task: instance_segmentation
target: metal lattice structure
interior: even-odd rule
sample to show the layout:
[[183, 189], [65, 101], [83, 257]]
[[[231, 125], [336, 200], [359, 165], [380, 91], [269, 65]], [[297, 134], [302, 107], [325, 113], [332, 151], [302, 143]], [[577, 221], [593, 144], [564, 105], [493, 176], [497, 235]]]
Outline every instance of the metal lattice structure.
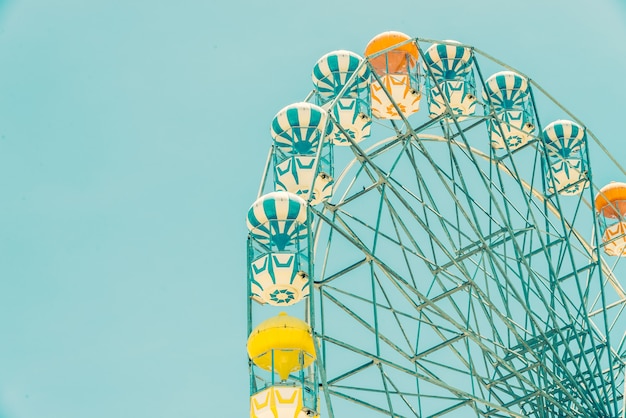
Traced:
[[[322, 203], [308, 205], [311, 290], [306, 304], [299, 308], [312, 327], [317, 353], [316, 372], [319, 380], [322, 416], [335, 417], [624, 417], [624, 379], [626, 371], [626, 320], [625, 261], [605, 254], [594, 197], [603, 184], [594, 184], [592, 169], [598, 164], [622, 177], [626, 173], [585, 126], [522, 73], [469, 46], [454, 43], [414, 38], [409, 41], [423, 58], [439, 44], [439, 61], [449, 45], [469, 51], [460, 79], [442, 80], [437, 62], [424, 60], [419, 76], [422, 102], [432, 104], [430, 115], [425, 110], [406, 117], [390, 92], [385, 93], [400, 118], [372, 120], [370, 137], [358, 143], [342, 128], [344, 146], [335, 146], [332, 154], [335, 176], [332, 197]], [[500, 114], [489, 84], [516, 82], [486, 76], [503, 71], [513, 72], [528, 84], [524, 108], [524, 140], [494, 146], [494, 135], [506, 138], [507, 131], [523, 130]], [[566, 118], [572, 122], [564, 127], [586, 141], [583, 147], [567, 149], [582, 153], [575, 183], [564, 185], [556, 166], [569, 158], [554, 152], [547, 127], [549, 122]], [[462, 83], [473, 103], [460, 110], [452, 103]], [[273, 161], [270, 157], [259, 195], [271, 190]], [[371, 62], [389, 49], [364, 59], [361, 64], [384, 86]], [[255, 306], [250, 306], [250, 323], [255, 322]], [[315, 90], [305, 101], [315, 100]], [[340, 126], [330, 111], [332, 123]]]

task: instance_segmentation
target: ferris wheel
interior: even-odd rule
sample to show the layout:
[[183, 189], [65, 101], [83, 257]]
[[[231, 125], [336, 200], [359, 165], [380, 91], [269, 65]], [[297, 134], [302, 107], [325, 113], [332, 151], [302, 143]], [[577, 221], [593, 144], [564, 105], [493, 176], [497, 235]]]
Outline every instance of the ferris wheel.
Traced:
[[524, 74], [472, 47], [458, 42], [414, 38], [398, 32], [384, 32], [369, 41], [362, 56], [350, 51], [334, 51], [322, 56], [312, 69], [313, 90], [303, 101], [283, 107], [270, 123], [272, 142], [258, 197], [248, 211], [248, 319], [251, 417], [299, 418], [308, 417], [625, 417], [626, 352], [626, 183], [595, 184], [592, 173], [595, 166], [611, 172], [617, 180], [626, 180], [626, 172], [595, 137], [591, 131]]

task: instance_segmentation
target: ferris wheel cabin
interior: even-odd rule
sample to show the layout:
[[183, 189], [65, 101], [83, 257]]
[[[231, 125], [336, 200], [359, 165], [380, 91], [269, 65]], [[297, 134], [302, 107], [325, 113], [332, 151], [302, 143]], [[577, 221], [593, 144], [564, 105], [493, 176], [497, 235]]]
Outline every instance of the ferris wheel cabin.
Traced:
[[578, 195], [589, 185], [587, 176], [588, 164], [586, 150], [586, 144], [587, 140], [584, 128], [574, 122], [567, 120], [559, 120], [551, 123], [543, 130], [542, 136], [545, 144], [549, 171], [547, 177], [548, 190], [552, 193], [557, 192], [562, 195]]
[[335, 145], [350, 145], [347, 135], [357, 144], [370, 134], [371, 117], [369, 80], [371, 76], [370, 70], [359, 55], [349, 51], [339, 50], [328, 53], [318, 60], [312, 71], [312, 78], [315, 89], [316, 103], [332, 114], [338, 125], [334, 125], [330, 137]]
[[309, 294], [309, 282], [306, 265], [307, 259], [307, 217], [306, 202], [296, 195], [282, 191], [266, 194], [258, 199], [248, 211], [247, 224], [250, 235], [248, 251], [251, 297], [259, 303], [280, 306], [288, 306], [296, 303]]
[[487, 123], [491, 145], [493, 149], [505, 149], [514, 150], [526, 144], [532, 138], [535, 131], [535, 124], [530, 95], [528, 80], [520, 75], [510, 71], [502, 71], [492, 75], [486, 80], [483, 95], [485, 103], [485, 115], [492, 115]]
[[[391, 31], [382, 33], [373, 38], [366, 46], [365, 53], [375, 74], [372, 78], [371, 85], [371, 107], [373, 116], [382, 119], [400, 119], [419, 111], [421, 95], [419, 91], [418, 68], [418, 50], [411, 37], [400, 32]], [[390, 93], [391, 100], [385, 91]]]
[[601, 188], [594, 200], [594, 204], [600, 224], [600, 231], [605, 253], [609, 255], [626, 257], [626, 183], [616, 182], [612, 182]]
[[324, 109], [314, 104], [302, 102], [287, 106], [278, 112], [271, 123], [271, 134], [274, 140], [274, 150], [275, 190], [286, 191], [296, 194], [315, 205], [329, 198], [332, 194], [333, 185], [331, 156], [332, 148], [326, 138], [333, 128]]
[[313, 387], [317, 383], [306, 379], [305, 369], [312, 365], [316, 357], [315, 349], [311, 330], [306, 322], [282, 312], [278, 315], [270, 318], [261, 323], [253, 330], [248, 339], [247, 346], [248, 355], [255, 367], [251, 377], [253, 390], [251, 395], [250, 410], [250, 418], [273, 418], [280, 417], [309, 418], [318, 416], [317, 409], [318, 400]]
[[435, 118], [447, 112], [449, 107], [452, 114], [459, 116], [460, 121], [465, 116], [474, 114], [477, 101], [474, 75], [472, 70], [473, 56], [471, 49], [460, 45], [455, 41], [449, 41], [451, 44], [434, 44], [425, 51], [423, 59], [425, 86], [430, 117]]

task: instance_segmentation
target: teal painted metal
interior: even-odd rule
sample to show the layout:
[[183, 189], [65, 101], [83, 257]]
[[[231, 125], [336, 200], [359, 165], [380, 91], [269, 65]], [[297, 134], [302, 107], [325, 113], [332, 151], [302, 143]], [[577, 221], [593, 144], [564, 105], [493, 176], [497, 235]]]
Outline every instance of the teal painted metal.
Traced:
[[[624, 382], [626, 371], [626, 261], [605, 255], [600, 238], [601, 220], [592, 208], [593, 196], [602, 185], [594, 184], [589, 149], [599, 156], [604, 149], [593, 133], [524, 74], [469, 46], [457, 44], [472, 54], [470, 71], [475, 80], [478, 112], [464, 114], [453, 106], [451, 95], [442, 95], [443, 110], [433, 119], [425, 112], [372, 124], [370, 138], [362, 142], [344, 134], [346, 145], [334, 152], [335, 179], [333, 196], [321, 205], [308, 205], [311, 294], [306, 311], [316, 335], [317, 367], [327, 416], [392, 417], [470, 416], [491, 417], [624, 417]], [[563, 121], [542, 127], [541, 109], [547, 105], [560, 110]], [[426, 48], [447, 43], [443, 41], [414, 39], [422, 57]], [[576, 178], [561, 175], [559, 164], [573, 157], [568, 168], [577, 167]], [[443, 76], [433, 63], [425, 62], [424, 77]], [[616, 175], [626, 171], [609, 155]], [[273, 180], [264, 177], [265, 193]], [[503, 142], [494, 148], [494, 134]], [[436, 85], [426, 85], [425, 96]], [[276, 174], [268, 167], [267, 177]], [[484, 78], [483, 71], [496, 77]]]

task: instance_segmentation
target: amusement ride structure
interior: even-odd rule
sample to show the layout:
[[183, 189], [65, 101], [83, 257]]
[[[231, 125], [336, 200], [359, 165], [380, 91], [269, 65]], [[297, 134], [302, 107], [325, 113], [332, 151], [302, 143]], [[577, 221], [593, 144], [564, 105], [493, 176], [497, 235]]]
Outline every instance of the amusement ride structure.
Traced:
[[[371, 39], [362, 56], [342, 49], [322, 56], [312, 68], [312, 92], [300, 102], [286, 105], [270, 123], [271, 147], [257, 198], [247, 213], [248, 350], [250, 375], [250, 414], [251, 418], [358, 417], [587, 417], [625, 418], [626, 352], [626, 172], [589, 129], [525, 75], [472, 47], [458, 42], [414, 38], [398, 32], [385, 32]], [[592, 172], [598, 167], [614, 176], [615, 182], [596, 184]]]

